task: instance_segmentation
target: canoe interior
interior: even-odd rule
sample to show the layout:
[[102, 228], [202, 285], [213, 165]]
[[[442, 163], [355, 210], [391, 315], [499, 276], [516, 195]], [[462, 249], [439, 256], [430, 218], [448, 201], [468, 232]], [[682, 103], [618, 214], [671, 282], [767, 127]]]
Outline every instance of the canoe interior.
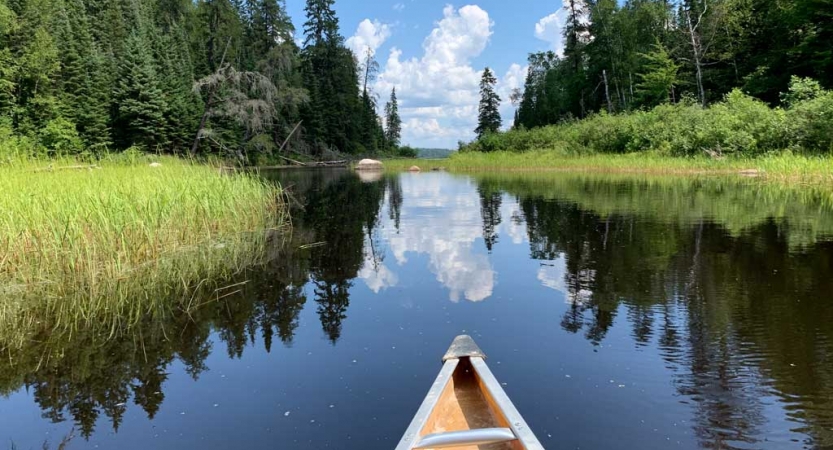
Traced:
[[[430, 434], [486, 428], [509, 428], [510, 424], [501, 412], [473, 368], [469, 359], [464, 357], [459, 363], [449, 382], [445, 387], [438, 400], [437, 404], [420, 432], [421, 437]], [[511, 442], [483, 445], [476, 445], [452, 447], [456, 450], [522, 450], [526, 448], [517, 440]]]

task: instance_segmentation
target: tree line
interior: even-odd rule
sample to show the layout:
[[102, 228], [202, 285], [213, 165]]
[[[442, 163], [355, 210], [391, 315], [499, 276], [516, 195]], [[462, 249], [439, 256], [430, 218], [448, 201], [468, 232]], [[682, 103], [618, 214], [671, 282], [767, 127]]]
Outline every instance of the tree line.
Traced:
[[[550, 51], [529, 54], [529, 69], [524, 88], [513, 92], [511, 98], [517, 109], [514, 124], [515, 128], [533, 128], [586, 117], [597, 112], [616, 113], [654, 107], [663, 103], [677, 103], [683, 100], [705, 106], [722, 99], [735, 88], [772, 105], [778, 105], [794, 77], [816, 79], [823, 88], [833, 88], [833, 23], [830, 19], [831, 0], [787, 0], [780, 2], [764, 0], [627, 0], [564, 0], [564, 48], [561, 54]], [[493, 90], [482, 91], [478, 137], [483, 129], [494, 129], [494, 102], [488, 102]], [[494, 82], [484, 73], [484, 82], [493, 86]]]
[[307, 0], [301, 45], [295, 42], [295, 29], [281, 0], [0, 0], [0, 142], [30, 153], [67, 154], [87, 152], [92, 154], [136, 148], [163, 153], [234, 157], [248, 164], [286, 151], [321, 157], [334, 153], [375, 154], [398, 150], [402, 127], [394, 91], [382, 118], [377, 112], [378, 94], [371, 89], [378, 68], [371, 51], [359, 58], [345, 45], [332, 0]]

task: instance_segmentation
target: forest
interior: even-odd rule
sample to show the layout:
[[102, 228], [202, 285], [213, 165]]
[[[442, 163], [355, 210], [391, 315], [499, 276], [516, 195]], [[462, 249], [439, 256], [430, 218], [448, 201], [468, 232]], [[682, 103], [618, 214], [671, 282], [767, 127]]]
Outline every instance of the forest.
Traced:
[[[378, 68], [372, 53], [357, 56], [345, 46], [332, 0], [307, 0], [303, 30], [295, 30], [281, 0], [0, 0], [0, 160], [18, 157], [97, 156], [133, 148], [140, 151], [191, 156], [216, 156], [249, 164], [276, 159], [277, 155], [293, 153], [316, 159], [338, 154], [369, 155], [395, 152], [399, 145], [401, 126], [395, 92], [372, 92], [370, 88]], [[389, 100], [383, 109], [377, 105], [381, 96]], [[376, 110], [385, 110], [384, 120]]]
[[614, 0], [567, 0], [564, 4], [565, 19], [563, 56], [550, 52], [534, 53], [529, 56], [529, 72], [523, 92], [516, 92], [512, 99], [519, 105], [516, 124], [528, 128], [555, 123], [568, 118], [582, 118], [599, 111], [612, 113], [678, 102], [689, 97], [704, 107], [719, 100], [736, 88], [773, 106], [780, 104], [793, 76], [814, 79], [825, 88], [833, 87], [833, 23], [830, 19], [833, 4], [828, 0], [790, 0], [779, 2], [760, 0], [682, 0], [677, 3], [664, 0], [631, 0], [621, 3]]
[[529, 71], [523, 88], [514, 90], [509, 99], [517, 109], [510, 133], [498, 133], [500, 122], [493, 122], [500, 100], [494, 101], [494, 83], [486, 69], [482, 79], [478, 140], [460, 149], [485, 151], [568, 150], [574, 153], [623, 153], [648, 150], [667, 156], [723, 156], [729, 154], [757, 155], [784, 150], [815, 154], [833, 152], [833, 92], [833, 23], [830, 19], [833, 6], [829, 0], [788, 0], [781, 2], [758, 0], [627, 0], [564, 0], [563, 52], [539, 52], [528, 55]]

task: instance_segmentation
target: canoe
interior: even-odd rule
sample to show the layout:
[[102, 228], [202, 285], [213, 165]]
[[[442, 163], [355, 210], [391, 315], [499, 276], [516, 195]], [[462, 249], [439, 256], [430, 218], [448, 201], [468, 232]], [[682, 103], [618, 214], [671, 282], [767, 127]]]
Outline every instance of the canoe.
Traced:
[[419, 409], [395, 450], [436, 449], [479, 450], [544, 450], [542, 446], [495, 378], [485, 362], [486, 356], [470, 336], [461, 335], [455, 338], [449, 349], [444, 356], [442, 368]]

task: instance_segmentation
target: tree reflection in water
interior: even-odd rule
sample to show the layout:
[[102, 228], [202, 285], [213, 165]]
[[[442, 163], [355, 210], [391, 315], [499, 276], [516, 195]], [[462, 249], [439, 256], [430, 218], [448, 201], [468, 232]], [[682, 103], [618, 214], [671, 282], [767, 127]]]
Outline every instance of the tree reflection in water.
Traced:
[[[222, 343], [230, 358], [240, 358], [253, 343], [271, 351], [277, 340], [291, 347], [308, 295], [312, 295], [323, 333], [335, 345], [346, 332], [351, 290], [364, 269], [381, 273], [388, 252], [404, 265], [406, 252], [428, 253], [428, 264], [441, 285], [475, 302], [491, 297], [495, 271], [485, 254], [474, 255], [476, 234], [481, 232], [487, 251], [494, 254], [504, 246], [518, 245], [513, 229], [527, 236], [530, 258], [538, 263], [538, 278], [544, 286], [561, 291], [567, 304], [559, 322], [564, 331], [581, 335], [597, 347], [604, 344], [617, 321], [627, 325], [634, 346], [658, 348], [680, 396], [695, 407], [695, 430], [704, 448], [731, 448], [758, 445], [766, 430], [769, 403], [773, 397], [817, 448], [833, 444], [833, 308], [828, 304], [833, 287], [833, 214], [823, 198], [804, 192], [769, 189], [746, 181], [658, 179], [576, 176], [482, 176], [464, 192], [417, 191], [428, 183], [447, 182], [451, 175], [387, 176], [365, 182], [345, 170], [282, 173], [281, 180], [295, 198], [292, 236], [269, 245], [263, 264], [226, 280], [218, 280], [188, 292], [202, 307], [160, 311], [125, 329], [56, 333], [48, 316], [23, 348], [2, 347], [2, 357], [12, 363], [0, 365], [0, 395], [27, 388], [50, 421], [73, 420], [82, 436], [91, 436], [101, 415], [108, 418], [117, 431], [131, 402], [153, 419], [165, 398], [163, 388], [172, 362], [179, 361], [194, 380], [204, 374], [213, 343]], [[422, 201], [437, 194], [448, 198], [432, 215], [409, 215], [409, 202]]]

